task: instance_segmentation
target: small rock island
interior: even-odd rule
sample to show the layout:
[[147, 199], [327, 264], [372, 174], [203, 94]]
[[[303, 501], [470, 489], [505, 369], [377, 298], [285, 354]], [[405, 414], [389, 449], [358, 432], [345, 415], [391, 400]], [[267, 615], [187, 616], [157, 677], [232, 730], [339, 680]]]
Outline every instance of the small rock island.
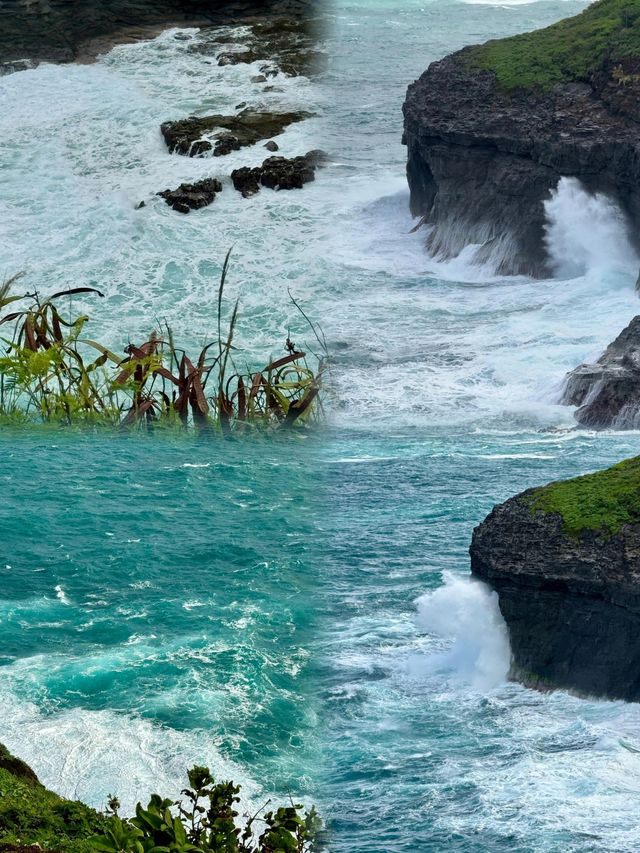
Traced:
[[464, 49], [432, 64], [416, 82], [409, 86], [404, 107], [404, 140], [408, 148], [407, 173], [410, 187], [412, 212], [430, 226], [427, 245], [432, 254], [445, 258], [457, 256], [468, 245], [478, 245], [475, 261], [492, 263], [499, 274], [522, 274], [544, 278], [551, 274], [544, 244], [544, 203], [563, 175], [578, 178], [586, 190], [605, 193], [617, 202], [627, 217], [632, 240], [640, 242], [640, 0], [599, 0], [580, 14], [541, 30]]
[[585, 695], [640, 702], [640, 456], [619, 464], [607, 470], [529, 490], [496, 507], [475, 530], [470, 549], [472, 574], [498, 592], [500, 610], [508, 627], [513, 658], [511, 676], [527, 685], [546, 689], [563, 688]]

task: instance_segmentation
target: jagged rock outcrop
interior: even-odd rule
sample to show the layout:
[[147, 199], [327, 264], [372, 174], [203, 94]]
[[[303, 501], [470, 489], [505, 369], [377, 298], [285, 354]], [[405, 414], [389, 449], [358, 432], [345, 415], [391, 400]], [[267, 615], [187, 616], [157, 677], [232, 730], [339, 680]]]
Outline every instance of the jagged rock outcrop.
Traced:
[[309, 118], [311, 114], [303, 111], [283, 113], [268, 113], [246, 109], [235, 115], [212, 115], [200, 117], [192, 116], [185, 119], [166, 122], [161, 125], [161, 132], [170, 151], [189, 156], [200, 156], [211, 151], [214, 156], [222, 156], [234, 151], [254, 144], [259, 141], [279, 135], [291, 124]]
[[[640, 229], [640, 63], [629, 47], [607, 46], [596, 40], [601, 20], [611, 7], [611, 0], [599, 0], [582, 15], [536, 33], [464, 49], [434, 64], [409, 88], [404, 106], [405, 125], [404, 140], [408, 148], [407, 174], [411, 193], [411, 211], [430, 227], [426, 245], [436, 256], [453, 257], [469, 244], [480, 244], [475, 260], [492, 261], [500, 274], [551, 275], [544, 242], [544, 203], [562, 175], [577, 177], [589, 191], [602, 192], [614, 198], [628, 217], [633, 239], [639, 241]], [[629, 5], [630, 27], [638, 27], [636, 0]], [[576, 53], [584, 48], [585, 58], [571, 61], [571, 45]], [[531, 69], [539, 69], [540, 81], [536, 82]], [[620, 31], [625, 34], [625, 20], [620, 19]], [[559, 44], [569, 55], [560, 55]], [[520, 69], [523, 85], [517, 84]], [[568, 31], [563, 42], [563, 25]], [[515, 71], [508, 67], [512, 58]]]
[[217, 194], [222, 191], [222, 184], [217, 178], [209, 178], [192, 184], [184, 183], [175, 189], [158, 192], [157, 195], [161, 196], [172, 209], [182, 213], [188, 213], [192, 210], [200, 209], [211, 204], [215, 199]]
[[592, 428], [637, 429], [640, 425], [640, 314], [631, 321], [594, 364], [582, 364], [568, 374], [562, 398], [563, 404], [578, 406], [575, 417], [582, 426]]
[[265, 159], [260, 167], [242, 167], [233, 171], [231, 177], [234, 187], [246, 198], [250, 197], [259, 192], [261, 187], [265, 187], [276, 190], [285, 190], [300, 189], [307, 183], [315, 180], [315, 172], [326, 160], [326, 153], [316, 150], [299, 157], [287, 158], [278, 156]]
[[275, 15], [286, 19], [310, 18], [318, 14], [318, 0], [81, 0], [4, 0], [0, 4], [0, 63], [29, 59], [63, 62], [72, 61], [81, 56], [94, 55], [107, 49], [110, 41], [132, 40], [149, 36], [151, 30], [165, 26], [199, 26], [241, 23], [256, 16]]
[[640, 701], [640, 457], [596, 474], [529, 490], [494, 508], [485, 521], [475, 529], [470, 550], [472, 573], [498, 592], [500, 609], [509, 631], [513, 660], [511, 676], [531, 686], [568, 688], [581, 694]]

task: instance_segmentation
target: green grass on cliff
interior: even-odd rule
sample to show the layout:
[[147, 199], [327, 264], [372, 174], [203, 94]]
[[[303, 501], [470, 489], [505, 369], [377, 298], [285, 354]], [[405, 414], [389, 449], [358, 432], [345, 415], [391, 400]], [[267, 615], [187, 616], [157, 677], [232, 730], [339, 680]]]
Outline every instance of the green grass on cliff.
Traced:
[[45, 850], [55, 850], [64, 853], [89, 853], [92, 849], [86, 840], [104, 829], [106, 819], [91, 808], [81, 803], [65, 800], [38, 783], [31, 770], [0, 745], [0, 848], [38, 844]]
[[640, 522], [640, 456], [618, 464], [608, 469], [570, 480], [555, 482], [534, 491], [531, 504], [533, 512], [557, 513], [562, 516], [564, 531], [573, 536], [577, 536], [583, 531], [602, 531], [610, 536], [619, 531], [624, 524]]
[[511, 91], [520, 88], [527, 90], [547, 89], [559, 83], [586, 80], [590, 71], [599, 66], [609, 53], [615, 61], [630, 56], [640, 56], [640, 0], [599, 0], [579, 15], [565, 19], [547, 28], [504, 39], [491, 41], [471, 50], [471, 64], [475, 67], [494, 71], [501, 88]]

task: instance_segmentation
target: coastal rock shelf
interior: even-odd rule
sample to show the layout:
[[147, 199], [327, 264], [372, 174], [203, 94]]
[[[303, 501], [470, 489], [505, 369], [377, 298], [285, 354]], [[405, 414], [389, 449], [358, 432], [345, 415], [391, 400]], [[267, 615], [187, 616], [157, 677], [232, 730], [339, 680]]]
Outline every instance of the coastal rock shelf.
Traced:
[[[26, 3], [22, 0], [6, 0], [0, 4], [0, 63], [12, 64], [27, 59], [62, 62], [95, 56], [106, 51], [115, 43], [146, 38], [155, 30], [170, 26], [202, 26], [235, 24], [250, 22], [261, 16], [258, 26], [267, 27], [264, 16], [274, 16], [292, 21], [311, 18], [319, 12], [315, 0], [212, 0], [85, 0], [81, 3], [73, 3], [68, 0], [50, 0], [46, 3]], [[10, 66], [5, 70], [17, 70]]]
[[430, 227], [426, 246], [436, 256], [453, 257], [470, 244], [480, 244], [475, 260], [492, 263], [499, 274], [523, 274], [544, 277], [551, 273], [544, 246], [544, 203], [562, 175], [577, 177], [587, 190], [611, 195], [627, 215], [634, 239], [640, 238], [640, 45], [638, 41], [640, 2], [629, 3], [624, 17], [617, 0], [600, 0], [580, 15], [543, 30], [464, 49], [434, 64], [408, 88], [404, 109], [411, 210]]
[[192, 157], [212, 152], [214, 156], [223, 156], [229, 153], [281, 134], [292, 124], [310, 118], [311, 114], [303, 111], [284, 113], [258, 112], [246, 109], [236, 115], [213, 115], [200, 117], [194, 116], [179, 120], [166, 122], [161, 125], [161, 132], [170, 152]]
[[475, 529], [470, 550], [472, 574], [498, 592], [500, 609], [509, 631], [513, 659], [512, 677], [530, 686], [571, 689], [581, 694], [640, 701], [640, 458], [634, 458], [605, 471], [527, 491], [494, 508], [485, 521]]

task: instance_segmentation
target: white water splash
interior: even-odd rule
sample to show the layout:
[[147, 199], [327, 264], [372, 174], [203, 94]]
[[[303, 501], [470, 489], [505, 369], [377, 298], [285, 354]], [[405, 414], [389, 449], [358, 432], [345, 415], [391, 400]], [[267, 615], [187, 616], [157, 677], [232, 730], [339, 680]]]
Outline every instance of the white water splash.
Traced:
[[[2, 742], [31, 766], [45, 785], [65, 797], [81, 800], [96, 808], [104, 808], [109, 794], [114, 792], [121, 802], [124, 814], [132, 814], [137, 801], [157, 792], [164, 796], [176, 797], [186, 780], [186, 767], [206, 763], [218, 778], [230, 778], [242, 785], [243, 801], [240, 808], [253, 808], [260, 787], [247, 777], [242, 768], [220, 755], [209, 733], [203, 730], [181, 732], [135, 716], [114, 711], [77, 708], [48, 713], [13, 693], [7, 675], [0, 691], [0, 718], [2, 722]], [[23, 661], [11, 670], [11, 674], [29, 667]]]
[[435, 664], [438, 668], [454, 669], [460, 677], [477, 689], [486, 690], [499, 686], [506, 680], [510, 665], [511, 654], [506, 626], [499, 610], [497, 594], [491, 591], [481, 582], [445, 572], [443, 586], [417, 599], [418, 612], [416, 618], [417, 625], [424, 631], [453, 642], [447, 651], [432, 656], [422, 663]]
[[65, 592], [60, 585], [56, 585], [55, 590], [57, 599], [63, 604], [70, 607], [70, 602]]
[[616, 270], [637, 272], [640, 260], [630, 243], [627, 224], [623, 213], [615, 201], [600, 193], [590, 194], [576, 178], [561, 178], [555, 191], [545, 205], [547, 220], [545, 240], [551, 263], [557, 275], [564, 278], [574, 278], [592, 271]]

